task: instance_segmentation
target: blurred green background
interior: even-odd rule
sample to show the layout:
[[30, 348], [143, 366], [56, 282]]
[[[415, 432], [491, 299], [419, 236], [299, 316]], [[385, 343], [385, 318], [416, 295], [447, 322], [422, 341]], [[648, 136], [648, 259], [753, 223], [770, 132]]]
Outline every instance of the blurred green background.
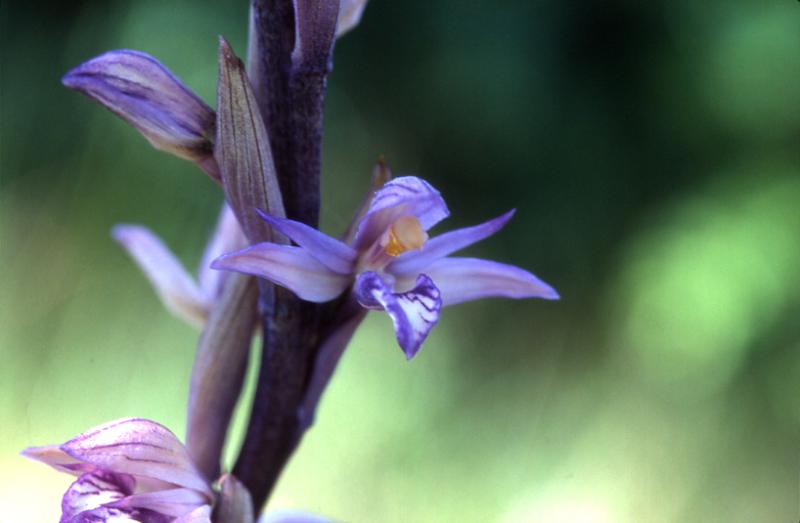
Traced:
[[[800, 6], [796, 1], [542, 1], [372, 0], [360, 27], [337, 43], [326, 116], [323, 229], [341, 232], [366, 188], [372, 163], [382, 153], [398, 173], [416, 173], [430, 180], [446, 197], [453, 215], [439, 230], [474, 224], [516, 206], [518, 214], [504, 232], [468, 252], [527, 267], [561, 291], [561, 302], [491, 300], [448, 309], [419, 356], [408, 364], [401, 355], [386, 316], [370, 317], [353, 342], [326, 396], [318, 419], [281, 481], [272, 505], [310, 509], [349, 522], [794, 522], [798, 521], [800, 402]], [[192, 166], [154, 150], [127, 125], [81, 96], [62, 88], [58, 79], [72, 66], [112, 48], [135, 48], [156, 56], [213, 105], [217, 34], [225, 35], [241, 55], [245, 53], [247, 2], [105, 0], [43, 3], [3, 2], [0, 212], [0, 398], [0, 522], [54, 521], [68, 478], [17, 456], [24, 446], [60, 442], [94, 425], [128, 415], [161, 420], [182, 436], [188, 376], [197, 333], [165, 312], [138, 269], [110, 239], [108, 230], [117, 222], [140, 222], [156, 230], [190, 267], [196, 265], [222, 199], [217, 188]]]

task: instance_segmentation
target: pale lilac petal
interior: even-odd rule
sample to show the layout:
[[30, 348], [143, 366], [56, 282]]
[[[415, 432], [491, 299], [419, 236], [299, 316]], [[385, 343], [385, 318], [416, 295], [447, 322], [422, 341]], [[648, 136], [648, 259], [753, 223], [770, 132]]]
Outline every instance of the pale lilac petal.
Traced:
[[[170, 152], [180, 157], [193, 160], [209, 168], [213, 149], [211, 138], [215, 123], [215, 113], [201, 99], [190, 90], [165, 67], [154, 58], [142, 52], [127, 50], [109, 51], [70, 70], [62, 80], [65, 86], [76, 90], [97, 101], [138, 129], [154, 147]], [[209, 174], [219, 176], [214, 165]]]
[[357, 255], [356, 251], [344, 243], [300, 222], [270, 215], [258, 209], [259, 215], [276, 230], [286, 236], [305, 250], [309, 254], [332, 271], [342, 274], [352, 274]]
[[359, 225], [354, 242], [354, 246], [357, 251], [362, 251], [371, 245], [399, 218], [407, 215], [416, 217], [425, 231], [449, 215], [446, 205], [439, 192], [426, 182], [418, 177], [408, 176], [393, 179], [378, 190], [373, 198], [369, 209]]
[[233, 271], [258, 276], [269, 280], [290, 290], [302, 299], [314, 302], [323, 302], [331, 300], [340, 295], [350, 284], [351, 278], [332, 271], [315, 259], [301, 247], [281, 245], [264, 242], [240, 251], [222, 256], [212, 263], [212, 268]]
[[339, 8], [339, 12], [336, 30], [336, 37], [338, 38], [358, 25], [361, 19], [367, 0], [340, 0]]
[[387, 268], [388, 272], [399, 275], [417, 275], [433, 262], [461, 249], [478, 242], [498, 232], [513, 216], [516, 210], [512, 210], [498, 217], [473, 227], [459, 229], [434, 237], [427, 242], [422, 249], [404, 253], [397, 257]]
[[200, 291], [204, 298], [210, 303], [219, 296], [226, 273], [211, 269], [210, 265], [214, 260], [223, 254], [241, 249], [247, 245], [247, 241], [233, 212], [227, 203], [223, 203], [222, 209], [219, 216], [215, 230], [206, 247], [199, 269], [199, 277]]
[[280, 510], [271, 511], [263, 515], [258, 521], [258, 523], [332, 523], [332, 520], [319, 515], [292, 509], [278, 509]]
[[368, 308], [381, 308], [389, 314], [393, 322], [398, 342], [406, 355], [407, 359], [413, 358], [437, 321], [442, 304], [439, 290], [428, 275], [420, 274], [413, 289], [403, 293], [393, 293], [391, 287], [375, 272], [366, 272], [359, 275], [353, 290], [360, 304]]
[[207, 315], [209, 305], [194, 281], [179, 261], [156, 235], [143, 226], [131, 225], [116, 225], [112, 231], [112, 237], [123, 246], [144, 273], [155, 289], [160, 298], [168, 310], [195, 326], [202, 326]]
[[186, 515], [179, 517], [172, 521], [172, 523], [211, 523], [211, 507], [207, 505], [198, 508]]
[[85, 432], [61, 446], [62, 450], [75, 458], [109, 471], [128, 474], [138, 477], [151, 478], [179, 486], [194, 489], [211, 497], [209, 486], [190, 461], [187, 451], [174, 434], [165, 427], [153, 421], [135, 418], [127, 418], [105, 424]]
[[446, 306], [477, 299], [492, 297], [523, 298], [537, 297], [547, 299], [559, 299], [558, 294], [554, 289], [529, 272], [518, 267], [481, 259], [452, 257], [438, 260], [427, 267], [426, 272], [440, 289], [443, 303]]
[[106, 504], [115, 502], [131, 494], [134, 487], [134, 481], [131, 476], [99, 471], [95, 473], [83, 474], [69, 486], [62, 499], [62, 514], [60, 522], [65, 523], [70, 521], [80, 513], [90, 511]]
[[54, 468], [59, 471], [78, 476], [82, 474], [96, 470], [95, 466], [76, 459], [61, 450], [60, 446], [56, 445], [33, 447], [24, 450], [20, 453], [26, 457], [46, 464]]
[[175, 517], [184, 515], [204, 505], [208, 505], [209, 499], [195, 489], [181, 488], [172, 489], [134, 494], [115, 501], [108, 506], [123, 509], [148, 509], [163, 514]]

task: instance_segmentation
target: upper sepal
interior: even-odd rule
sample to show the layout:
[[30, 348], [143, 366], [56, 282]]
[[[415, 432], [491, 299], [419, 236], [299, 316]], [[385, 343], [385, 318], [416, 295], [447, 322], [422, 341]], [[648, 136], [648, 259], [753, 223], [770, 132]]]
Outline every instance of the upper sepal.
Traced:
[[395, 178], [384, 185], [377, 191], [372, 199], [368, 210], [360, 222], [355, 235], [354, 246], [357, 250], [363, 250], [372, 244], [397, 220], [403, 216], [413, 216], [418, 220], [423, 229], [427, 230], [449, 215], [449, 211], [444, 200], [438, 191], [421, 178], [409, 176]]
[[156, 59], [144, 53], [130, 50], [118, 50], [105, 53], [74, 68], [63, 77], [62, 81], [65, 86], [78, 91], [95, 100], [139, 130], [154, 147], [195, 162], [213, 178], [219, 181], [219, 174], [214, 160], [212, 139], [214, 135], [215, 112]]

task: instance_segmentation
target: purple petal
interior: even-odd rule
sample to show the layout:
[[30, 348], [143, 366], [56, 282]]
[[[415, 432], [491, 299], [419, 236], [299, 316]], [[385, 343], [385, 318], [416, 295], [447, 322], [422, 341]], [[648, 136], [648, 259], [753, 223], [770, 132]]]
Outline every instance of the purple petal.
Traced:
[[230, 207], [227, 203], [223, 203], [222, 209], [219, 216], [215, 230], [206, 247], [199, 270], [199, 276], [200, 292], [210, 304], [220, 293], [226, 273], [211, 269], [210, 266], [213, 260], [226, 253], [242, 249], [247, 245], [247, 241], [235, 216]]
[[403, 293], [393, 293], [390, 286], [375, 272], [366, 272], [359, 275], [354, 288], [357, 299], [364, 307], [383, 309], [389, 314], [393, 322], [398, 342], [406, 355], [407, 359], [413, 358], [437, 321], [442, 304], [439, 290], [428, 275], [420, 274], [413, 289]]
[[185, 515], [202, 506], [207, 505], [209, 501], [207, 497], [194, 489], [178, 488], [130, 495], [109, 504], [108, 506], [123, 509], [146, 509], [174, 517]]
[[388, 272], [399, 275], [418, 274], [433, 262], [470, 245], [478, 242], [496, 233], [513, 217], [515, 210], [511, 210], [500, 216], [476, 226], [455, 230], [435, 237], [429, 240], [421, 250], [409, 251], [398, 256], [387, 268]]
[[117, 225], [112, 230], [112, 237], [123, 246], [144, 273], [155, 289], [160, 298], [168, 310], [193, 325], [202, 326], [208, 313], [209, 304], [194, 281], [177, 258], [169, 250], [159, 238], [145, 227], [134, 225]]
[[416, 217], [425, 231], [449, 215], [446, 205], [440, 194], [429, 184], [420, 178], [409, 176], [396, 178], [384, 185], [374, 196], [369, 209], [359, 225], [355, 237], [354, 246], [357, 251], [362, 251], [372, 245], [399, 217], [408, 215]]
[[109, 471], [128, 474], [138, 477], [151, 478], [179, 486], [194, 489], [210, 497], [211, 492], [206, 482], [191, 462], [185, 448], [171, 431], [162, 425], [145, 419], [128, 418], [105, 424], [85, 432], [61, 446], [63, 451], [75, 458]]
[[94, 465], [88, 464], [74, 458], [60, 449], [59, 445], [49, 445], [51, 446], [31, 447], [24, 450], [20, 453], [26, 457], [49, 465], [59, 471], [78, 476], [85, 473], [91, 472], [97, 470]]
[[60, 522], [65, 523], [70, 521], [80, 513], [90, 511], [106, 504], [115, 502], [131, 494], [134, 488], [134, 479], [130, 476], [97, 471], [99, 472], [82, 474], [76, 481], [72, 483], [65, 493], [62, 499], [62, 514]]
[[211, 139], [215, 122], [215, 113], [166, 68], [154, 58], [144, 53], [127, 50], [109, 52], [88, 61], [69, 71], [62, 80], [67, 87], [74, 89], [97, 101], [138, 129], [153, 146], [181, 157], [202, 163], [211, 159], [213, 150]]
[[[559, 299], [558, 294], [554, 289], [529, 272], [514, 266], [481, 259], [451, 257], [438, 260], [426, 268], [426, 272], [440, 289], [443, 303], [447, 306], [467, 301], [491, 297], [526, 298], [537, 297], [547, 299]], [[398, 282], [399, 286], [404, 282]]]
[[336, 37], [338, 38], [358, 25], [362, 17], [363, 11], [367, 4], [367, 0], [340, 0], [339, 8], [339, 12], [336, 31]]
[[332, 271], [342, 274], [352, 274], [357, 255], [353, 249], [344, 243], [300, 222], [270, 215], [258, 209], [259, 215], [276, 230], [283, 234], [305, 250], [309, 254]]
[[301, 247], [281, 245], [264, 242], [240, 251], [222, 256], [212, 263], [212, 268], [233, 271], [258, 276], [269, 280], [290, 290], [302, 299], [318, 303], [331, 300], [340, 295], [350, 284], [351, 278], [332, 271], [318, 261]]
[[206, 506], [200, 507], [190, 513], [175, 519], [172, 523], [211, 523], [211, 508], [207, 504]]

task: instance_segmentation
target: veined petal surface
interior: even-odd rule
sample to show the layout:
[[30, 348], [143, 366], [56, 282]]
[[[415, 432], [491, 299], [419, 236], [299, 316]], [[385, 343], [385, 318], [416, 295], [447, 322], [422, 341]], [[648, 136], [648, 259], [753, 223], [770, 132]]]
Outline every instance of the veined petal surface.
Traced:
[[303, 248], [264, 242], [234, 253], [227, 254], [214, 261], [211, 268], [229, 270], [261, 277], [269, 280], [290, 290], [302, 299], [314, 302], [323, 302], [331, 300], [341, 294], [352, 281], [350, 277], [334, 272], [318, 261]]
[[442, 303], [439, 289], [427, 275], [420, 274], [413, 289], [403, 293], [393, 293], [391, 287], [376, 273], [371, 271], [360, 274], [354, 287], [354, 291], [359, 303], [368, 308], [381, 308], [389, 314], [393, 322], [398, 342], [406, 355], [407, 359], [413, 358], [433, 327], [437, 323]]
[[441, 290], [443, 305], [447, 306], [467, 301], [491, 297], [524, 298], [536, 297], [553, 300], [560, 298], [554, 289], [531, 273], [518, 267], [487, 260], [468, 258], [451, 257], [441, 259], [427, 266], [425, 271]]
[[134, 479], [130, 476], [99, 471], [94, 473], [83, 474], [69, 486], [62, 499], [62, 515], [59, 523], [68, 523], [81, 513], [91, 511], [106, 504], [115, 502], [132, 493], [134, 486]]
[[513, 217], [516, 210], [512, 210], [496, 218], [475, 226], [459, 229], [442, 234], [429, 240], [422, 249], [409, 251], [398, 256], [387, 268], [388, 272], [399, 275], [415, 275], [423, 272], [426, 267], [435, 261], [495, 234]]
[[76, 90], [97, 101], [138, 129], [153, 146], [184, 158], [200, 162], [212, 156], [212, 137], [215, 123], [215, 113], [164, 66], [153, 57], [141, 52], [129, 50], [109, 51], [76, 67], [67, 73], [62, 80], [65, 86]]
[[211, 500], [212, 494], [206, 482], [192, 464], [185, 448], [170, 430], [159, 424], [149, 420], [134, 418], [127, 418], [105, 424], [83, 433], [62, 445], [61, 449], [72, 457], [111, 471], [128, 474], [138, 477], [151, 478], [178, 486], [190, 488], [203, 493]]
[[369, 209], [360, 223], [355, 236], [354, 247], [357, 251], [362, 251], [371, 245], [398, 219], [403, 216], [414, 216], [419, 222], [423, 229], [427, 230], [450, 214], [447, 207], [439, 192], [426, 182], [420, 178], [412, 176], [394, 178], [375, 193]]

